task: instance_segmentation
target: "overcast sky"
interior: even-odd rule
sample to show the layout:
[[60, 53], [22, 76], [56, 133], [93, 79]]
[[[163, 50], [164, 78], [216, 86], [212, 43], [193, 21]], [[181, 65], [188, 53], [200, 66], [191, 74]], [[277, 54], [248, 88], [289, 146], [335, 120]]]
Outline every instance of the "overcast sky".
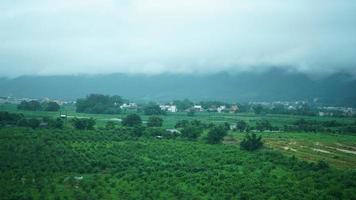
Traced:
[[356, 74], [356, 0], [218, 0], [49, 0], [0, 0], [0, 76], [17, 76], [27, 74], [52, 75], [57, 74], [99, 74], [119, 72], [128, 73], [212, 73], [221, 71], [262, 70], [272, 66], [310, 73], [331, 73], [337, 71], [347, 71]]

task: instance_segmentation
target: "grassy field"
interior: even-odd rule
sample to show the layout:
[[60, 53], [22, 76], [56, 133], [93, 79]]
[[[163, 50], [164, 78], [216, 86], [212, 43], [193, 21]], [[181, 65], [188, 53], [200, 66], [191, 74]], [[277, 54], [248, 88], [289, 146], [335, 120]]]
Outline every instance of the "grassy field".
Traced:
[[[288, 155], [294, 155], [299, 158], [311, 161], [326, 160], [333, 166], [340, 168], [356, 169], [356, 135], [348, 134], [320, 133], [292, 132], [263, 132], [262, 135], [266, 147], [278, 150]], [[173, 128], [177, 121], [182, 120], [199, 120], [205, 122], [210, 122], [218, 124], [226, 122], [230, 123], [234, 123], [238, 120], [243, 120], [253, 125], [256, 121], [266, 119], [274, 126], [281, 127], [292, 123], [301, 118], [312, 120], [322, 121], [335, 120], [339, 122], [351, 124], [355, 122], [356, 118], [344, 118], [322, 117], [304, 116], [282, 115], [256, 115], [252, 113], [239, 113], [235, 114], [227, 113], [209, 113], [204, 112], [196, 113], [194, 117], [190, 117], [185, 113], [169, 113], [162, 117], [164, 121], [163, 128]], [[123, 118], [127, 113], [116, 115], [92, 114], [76, 113], [74, 106], [67, 106], [62, 108], [62, 112], [68, 113], [69, 118], [78, 117], [91, 117], [96, 119], [97, 127], [101, 127], [105, 126], [106, 122], [110, 120], [115, 120]], [[36, 112], [26, 111], [21, 111], [17, 110], [15, 105], [0, 105], [0, 111], [21, 112], [27, 117], [41, 117], [45, 116], [52, 117], [58, 117], [60, 112], [46, 112], [40, 111]], [[236, 140], [232, 142], [227, 143], [237, 145], [244, 135], [242, 133], [230, 131], [230, 135]], [[149, 116], [141, 115], [142, 118], [145, 122]]]

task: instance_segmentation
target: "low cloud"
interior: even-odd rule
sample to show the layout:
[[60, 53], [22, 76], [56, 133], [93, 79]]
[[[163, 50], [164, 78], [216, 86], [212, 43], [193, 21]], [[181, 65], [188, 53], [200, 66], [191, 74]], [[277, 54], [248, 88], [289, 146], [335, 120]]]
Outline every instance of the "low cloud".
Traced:
[[23, 1], [14, 0], [2, 0], [0, 6], [0, 76], [17, 76], [27, 74], [45, 75], [68, 74], [139, 73], [151, 74], [166, 73], [212, 73], [222, 71], [257, 71], [275, 67], [312, 74], [328, 74], [341, 71], [356, 74], [356, 1], [346, 1], [320, 0], [310, 1], [274, 0], [270, 1], [252, 0], [191, 0], [187, 1], [169, 0], [65, 0], [58, 1], [34, 0]]

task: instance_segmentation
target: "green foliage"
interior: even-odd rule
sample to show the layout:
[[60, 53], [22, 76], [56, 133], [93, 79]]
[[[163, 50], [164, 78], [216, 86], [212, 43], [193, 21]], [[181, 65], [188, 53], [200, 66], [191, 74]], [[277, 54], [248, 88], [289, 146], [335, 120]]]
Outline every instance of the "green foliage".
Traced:
[[129, 137], [128, 128], [122, 127], [115, 130], [99, 130], [93, 131], [33, 129], [14, 127], [10, 128], [0, 128], [1, 143], [0, 148], [0, 198], [5, 200], [16, 199], [104, 199], [216, 199], [296, 199], [301, 200], [318, 199], [355, 199], [356, 179], [356, 170], [338, 170], [326, 167], [324, 164], [301, 161], [294, 157], [288, 157], [278, 152], [265, 149], [252, 153], [240, 150], [233, 145], [212, 145], [196, 142], [188, 142], [180, 140], [160, 140], [148, 138], [134, 139]]
[[262, 105], [256, 105], [252, 107], [253, 110], [255, 114], [259, 115], [260, 114], [261, 114], [264, 109]]
[[257, 121], [256, 124], [256, 130], [259, 131], [263, 131], [268, 130], [272, 131], [273, 129], [273, 128], [269, 121], [267, 120], [259, 120], [261, 121]]
[[138, 126], [142, 124], [142, 120], [140, 116], [136, 114], [130, 114], [128, 115], [122, 119], [122, 125], [125, 126], [131, 127]]
[[136, 125], [132, 127], [130, 127], [130, 130], [131, 136], [136, 137], [141, 137], [144, 133], [145, 129], [146, 128], [141, 125]]
[[189, 121], [187, 120], [180, 120], [179, 122], [178, 120], [175, 126], [175, 128], [183, 128], [189, 124]]
[[238, 120], [236, 124], [236, 129], [240, 131], [241, 132], [245, 132], [248, 128], [248, 124], [243, 120]]
[[60, 109], [60, 107], [58, 103], [54, 102], [46, 102], [48, 103], [44, 103], [44, 111], [59, 111]]
[[76, 129], [83, 130], [93, 130], [96, 123], [94, 119], [92, 118], [74, 118], [72, 121], [73, 125]]
[[150, 127], [161, 127], [163, 123], [163, 119], [157, 116], [150, 116], [148, 119], [147, 126]]
[[32, 100], [30, 101], [23, 101], [16, 107], [20, 110], [39, 111], [42, 110], [42, 106], [40, 102], [38, 101]]
[[192, 117], [195, 115], [195, 110], [193, 109], [189, 109], [188, 113], [187, 111], [187, 116]]
[[76, 103], [76, 112], [82, 113], [103, 114], [118, 114], [121, 112], [120, 105], [121, 105], [126, 101], [119, 96], [112, 96], [97, 94], [90, 94], [90, 95], [83, 99], [78, 99]]
[[227, 134], [227, 131], [225, 126], [219, 125], [221, 126], [215, 126], [210, 129], [207, 135], [207, 139], [206, 137], [207, 143], [212, 144], [216, 144], [220, 143]]
[[256, 150], [262, 147], [263, 146], [262, 137], [260, 136], [256, 137], [258, 136], [254, 133], [251, 134], [247, 133], [245, 137], [241, 142], [240, 144], [240, 148], [245, 150], [252, 151]]
[[1, 111], [0, 114], [0, 125], [12, 124], [13, 125], [15, 124], [20, 120], [24, 118], [24, 115], [23, 114], [11, 113], [5, 111]]
[[182, 129], [181, 134], [182, 132], [182, 137], [186, 138], [190, 140], [195, 140], [202, 134], [203, 130], [201, 127], [191, 124], [190, 124], [186, 126]]
[[144, 106], [143, 110], [145, 115], [165, 115], [166, 113], [165, 111], [160, 108], [158, 104], [154, 103], [148, 103], [148, 104]]
[[184, 111], [190, 108], [194, 105], [194, 103], [188, 99], [183, 99], [185, 100], [175, 100], [174, 99], [173, 104], [177, 106], [178, 111]]
[[62, 129], [64, 127], [64, 123], [63, 119], [59, 118], [54, 119], [50, 118], [46, 117], [48, 118], [43, 118], [42, 122], [43, 120], [43, 122], [47, 123], [49, 128], [53, 128]]
[[159, 127], [149, 127], [145, 129], [144, 134], [144, 135], [149, 137], [162, 136], [166, 136], [166, 131], [163, 129]]
[[111, 121], [107, 121], [105, 127], [107, 129], [115, 129], [116, 126], [114, 125], [116, 125], [115, 122]]
[[40, 123], [41, 123], [40, 120], [39, 120], [35, 118], [32, 118], [28, 120], [27, 121], [28, 126], [34, 129], [39, 127]]

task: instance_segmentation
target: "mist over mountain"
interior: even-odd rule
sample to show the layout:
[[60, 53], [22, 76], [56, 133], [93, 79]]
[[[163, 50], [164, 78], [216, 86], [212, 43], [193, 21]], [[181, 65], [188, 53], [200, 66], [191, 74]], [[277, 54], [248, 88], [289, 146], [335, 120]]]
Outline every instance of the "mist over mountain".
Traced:
[[313, 78], [301, 73], [292, 73], [278, 69], [273, 69], [268, 71], [257, 73], [252, 72], [228, 73], [225, 72], [207, 75], [177, 74], [143, 75], [131, 75], [121, 74], [99, 75], [31, 76], [22, 76], [14, 79], [4, 78], [0, 78], [0, 96], [7, 96], [40, 98], [47, 97], [55, 99], [73, 100], [91, 93], [99, 93], [112, 95], [116, 94], [135, 101], [169, 101], [175, 99], [179, 99], [188, 98], [196, 101], [201, 100], [219, 100], [229, 102], [272, 101], [287, 101], [302, 100], [311, 101], [315, 99], [324, 104], [356, 107], [356, 80], [350, 75], [343, 73], [339, 73], [317, 79]]

